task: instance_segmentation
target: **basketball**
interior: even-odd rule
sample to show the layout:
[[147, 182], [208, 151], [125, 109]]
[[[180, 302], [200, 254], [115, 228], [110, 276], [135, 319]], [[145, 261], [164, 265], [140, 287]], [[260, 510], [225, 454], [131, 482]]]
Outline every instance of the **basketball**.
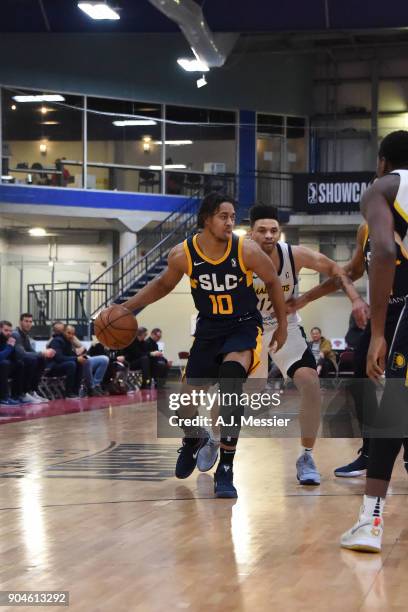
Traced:
[[125, 348], [130, 345], [136, 336], [138, 326], [137, 321], [133, 314], [123, 306], [119, 305], [113, 305], [100, 313], [94, 322], [94, 329], [97, 339], [107, 348], [116, 350]]

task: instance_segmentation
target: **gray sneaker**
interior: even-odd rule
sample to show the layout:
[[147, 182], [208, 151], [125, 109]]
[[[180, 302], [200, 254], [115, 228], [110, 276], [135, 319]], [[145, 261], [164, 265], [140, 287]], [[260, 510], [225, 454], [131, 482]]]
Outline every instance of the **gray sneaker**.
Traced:
[[298, 458], [296, 463], [297, 475], [298, 482], [302, 485], [320, 485], [320, 475], [317, 469], [311, 453], [305, 452]]
[[197, 467], [200, 472], [207, 472], [213, 467], [217, 460], [218, 456], [219, 442], [215, 440], [209, 431], [210, 437], [208, 441], [200, 450], [198, 454], [197, 461]]

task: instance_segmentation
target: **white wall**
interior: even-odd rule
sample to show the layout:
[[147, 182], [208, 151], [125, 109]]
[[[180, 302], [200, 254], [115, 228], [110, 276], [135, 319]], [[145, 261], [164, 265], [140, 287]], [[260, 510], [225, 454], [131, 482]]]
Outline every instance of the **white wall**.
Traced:
[[[51, 283], [51, 268], [48, 264], [49, 248], [47, 244], [37, 244], [33, 238], [26, 238], [23, 243], [20, 239], [12, 241], [0, 237], [0, 258], [1, 263], [0, 274], [1, 285], [0, 304], [0, 318], [7, 318], [16, 324], [20, 308], [20, 269], [23, 268], [22, 310], [27, 309], [27, 285], [31, 283]], [[105, 270], [101, 262], [106, 262], [108, 266], [112, 263], [112, 244], [106, 235], [99, 241], [98, 232], [93, 234], [87, 233], [88, 239], [85, 243], [69, 244], [59, 244], [56, 252], [57, 260], [55, 267], [55, 282], [87, 282], [90, 270], [92, 279]]]
[[300, 311], [300, 315], [302, 319], [302, 324], [305, 330], [308, 339], [310, 339], [310, 331], [312, 327], [316, 326], [320, 327], [324, 336], [328, 338], [339, 337], [344, 337], [348, 329], [348, 323], [351, 312], [351, 303], [346, 297], [340, 294], [337, 295], [325, 297], [308, 305], [306, 308]]
[[149, 331], [155, 327], [160, 327], [163, 332], [163, 336], [162, 340], [165, 344], [165, 356], [174, 362], [179, 363], [178, 356], [178, 352], [183, 351], [189, 351], [193, 341], [191, 334], [191, 315], [196, 313], [192, 297], [191, 296], [189, 280], [185, 275], [179, 284], [170, 295], [156, 303], [143, 310], [138, 317], [139, 326], [145, 326]]

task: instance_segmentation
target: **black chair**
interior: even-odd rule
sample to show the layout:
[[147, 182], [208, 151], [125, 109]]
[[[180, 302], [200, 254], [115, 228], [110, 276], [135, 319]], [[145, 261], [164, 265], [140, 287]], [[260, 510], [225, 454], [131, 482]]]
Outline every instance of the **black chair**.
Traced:
[[45, 370], [43, 375], [38, 386], [39, 393], [44, 396], [50, 400], [60, 399], [64, 399], [66, 394], [65, 384], [66, 378], [65, 376], [59, 377], [49, 375], [49, 371]]
[[160, 186], [160, 180], [156, 179], [157, 173], [146, 170], [140, 170], [139, 172], [138, 191], [142, 191], [142, 188], [144, 188], [144, 191], [153, 193], [156, 186]]
[[129, 370], [128, 373], [127, 377], [126, 382], [131, 391], [139, 391], [142, 385], [142, 371], [140, 370]]
[[184, 184], [185, 177], [184, 173], [174, 172], [166, 172], [166, 193], [170, 195], [179, 195], [182, 193]]
[[188, 190], [190, 196], [191, 196], [196, 193], [200, 192], [202, 185], [202, 178], [200, 174], [186, 174], [185, 188]]

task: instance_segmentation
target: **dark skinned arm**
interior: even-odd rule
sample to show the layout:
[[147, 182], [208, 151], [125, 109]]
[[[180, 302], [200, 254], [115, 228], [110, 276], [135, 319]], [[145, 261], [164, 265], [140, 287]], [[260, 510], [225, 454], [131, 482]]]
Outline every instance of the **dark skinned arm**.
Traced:
[[378, 180], [364, 193], [361, 203], [361, 211], [368, 223], [370, 238], [371, 254], [369, 274], [370, 284], [370, 296], [371, 326], [372, 336], [367, 358], [367, 375], [373, 379], [377, 379], [384, 373], [387, 348], [384, 336], [384, 331], [389, 298], [392, 290], [394, 280], [396, 260], [396, 249], [394, 233], [394, 221], [390, 206], [394, 201], [399, 188], [399, 175], [387, 175]]

